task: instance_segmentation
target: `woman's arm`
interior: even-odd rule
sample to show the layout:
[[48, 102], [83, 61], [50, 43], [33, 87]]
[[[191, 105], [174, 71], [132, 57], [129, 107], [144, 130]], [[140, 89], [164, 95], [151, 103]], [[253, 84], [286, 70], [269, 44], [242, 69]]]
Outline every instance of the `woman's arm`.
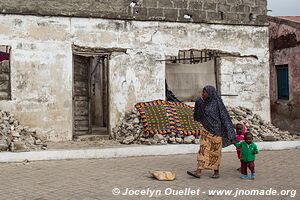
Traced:
[[200, 107], [202, 103], [202, 99], [200, 98], [198, 98], [195, 102], [194, 111], [193, 115], [194, 121], [198, 121], [201, 119], [199, 118], [201, 114], [200, 112], [202, 111], [199, 109], [201, 109]]

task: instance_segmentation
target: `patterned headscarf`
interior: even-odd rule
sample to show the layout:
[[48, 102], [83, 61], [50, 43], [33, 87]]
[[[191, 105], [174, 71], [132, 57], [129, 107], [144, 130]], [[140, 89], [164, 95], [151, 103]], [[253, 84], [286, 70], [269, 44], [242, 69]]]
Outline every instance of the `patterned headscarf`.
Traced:
[[234, 127], [227, 110], [222, 100], [213, 86], [207, 86], [203, 88], [208, 92], [208, 99], [204, 100], [200, 98], [196, 100], [194, 111], [194, 119], [199, 122], [209, 131], [213, 134], [222, 137], [223, 141], [223, 148], [232, 144], [233, 140], [235, 140], [235, 132]]

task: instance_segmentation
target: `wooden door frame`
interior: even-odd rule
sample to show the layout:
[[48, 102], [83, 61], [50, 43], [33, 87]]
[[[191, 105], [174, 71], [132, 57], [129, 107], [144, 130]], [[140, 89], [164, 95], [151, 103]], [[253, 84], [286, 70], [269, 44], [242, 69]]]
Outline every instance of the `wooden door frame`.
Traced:
[[[110, 113], [109, 115], [110, 107], [110, 101], [109, 103], [110, 95], [110, 79], [109, 74], [110, 76], [110, 70], [109, 63], [111, 52], [102, 52], [86, 51], [82, 52], [77, 50], [77, 49], [72, 48], [72, 137], [74, 140], [75, 133], [74, 135], [75, 127], [75, 109], [74, 92], [75, 94], [74, 87], [74, 80], [75, 64], [74, 60], [75, 61], [74, 57], [77, 56], [86, 56], [84, 57], [100, 56], [107, 57], [106, 66], [107, 70], [106, 74], [107, 78], [107, 104], [107, 114], [106, 112], [107, 118], [107, 127], [106, 125], [107, 131], [107, 135], [110, 135]], [[92, 133], [90, 111], [91, 107], [90, 106], [90, 72], [88, 72], [88, 77], [89, 97], [89, 111], [88, 109], [89, 115], [89, 132], [90, 135]]]

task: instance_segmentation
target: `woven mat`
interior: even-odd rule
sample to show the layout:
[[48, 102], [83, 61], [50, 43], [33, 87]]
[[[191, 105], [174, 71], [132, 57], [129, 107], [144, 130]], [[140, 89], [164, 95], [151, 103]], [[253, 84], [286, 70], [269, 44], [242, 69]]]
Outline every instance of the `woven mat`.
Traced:
[[175, 124], [174, 120], [172, 116], [171, 110], [167, 102], [162, 100], [155, 100], [155, 101], [139, 103], [135, 105], [135, 106], [139, 112], [142, 123], [144, 127], [145, 136], [152, 135], [157, 133], [162, 134], [167, 134], [175, 131]]
[[169, 102], [169, 104], [170, 106], [175, 119], [176, 125], [176, 129], [177, 133], [181, 134], [190, 135], [200, 134], [203, 129], [200, 123], [197, 122], [193, 120], [193, 108], [187, 105], [187, 104], [175, 102]]
[[155, 100], [155, 101], [139, 103], [135, 105], [140, 114], [140, 116], [145, 132], [145, 136], [153, 135], [157, 133], [162, 134], [168, 134], [172, 132], [179, 134], [191, 135], [200, 134], [203, 129], [198, 122], [193, 121], [193, 109], [189, 106], [183, 103], [178, 103], [161, 100]]

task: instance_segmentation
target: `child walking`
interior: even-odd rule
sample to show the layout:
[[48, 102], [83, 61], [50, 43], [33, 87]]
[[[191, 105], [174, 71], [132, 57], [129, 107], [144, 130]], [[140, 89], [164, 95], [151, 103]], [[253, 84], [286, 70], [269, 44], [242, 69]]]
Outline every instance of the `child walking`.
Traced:
[[235, 144], [235, 146], [241, 149], [241, 178], [245, 180], [249, 178], [247, 172], [247, 168], [249, 168], [251, 172], [251, 179], [256, 179], [255, 167], [255, 163], [254, 162], [256, 158], [256, 153], [257, 155], [259, 151], [256, 144], [253, 141], [253, 136], [250, 132], [246, 132], [244, 136], [245, 141], [241, 142]]
[[[245, 125], [241, 123], [237, 123], [236, 126], [236, 138], [237, 142], [245, 141], [244, 140], [244, 135], [247, 131], [247, 129]], [[236, 148], [237, 152], [237, 156], [239, 160], [241, 160], [240, 153], [241, 153], [241, 149], [237, 147]], [[238, 170], [239, 172], [241, 168], [242, 167], [240, 167], [236, 169]]]

